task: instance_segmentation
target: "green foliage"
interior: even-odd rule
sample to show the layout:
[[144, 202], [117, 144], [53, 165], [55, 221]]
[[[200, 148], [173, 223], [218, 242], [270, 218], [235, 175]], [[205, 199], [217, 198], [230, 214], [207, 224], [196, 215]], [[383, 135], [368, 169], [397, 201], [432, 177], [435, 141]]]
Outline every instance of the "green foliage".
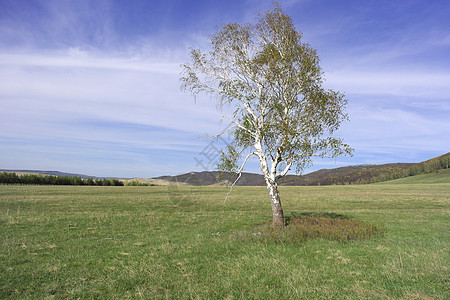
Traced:
[[131, 180], [133, 181], [129, 181], [125, 183], [125, 186], [157, 186], [154, 184], [152, 184], [140, 182], [136, 180]]
[[234, 173], [238, 172], [238, 162], [240, 155], [235, 146], [231, 145], [227, 145], [227, 150], [225, 151], [221, 150], [220, 153], [220, 160], [218, 165], [219, 173], [217, 179], [219, 181], [220, 181], [226, 177], [229, 177], [230, 173]]
[[42, 175], [38, 174], [28, 174], [18, 175], [14, 173], [10, 172], [2, 172], [0, 175], [0, 184], [13, 184], [36, 185], [70, 185], [113, 186], [122, 186], [124, 185], [122, 181], [113, 178], [105, 179], [97, 179], [93, 180], [93, 178], [83, 179], [78, 176], [73, 177], [63, 176]]

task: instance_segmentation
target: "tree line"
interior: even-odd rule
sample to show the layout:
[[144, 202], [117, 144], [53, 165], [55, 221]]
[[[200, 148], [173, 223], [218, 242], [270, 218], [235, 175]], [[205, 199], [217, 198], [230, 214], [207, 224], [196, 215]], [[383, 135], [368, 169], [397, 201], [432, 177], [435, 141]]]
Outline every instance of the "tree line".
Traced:
[[42, 175], [38, 174], [28, 174], [18, 175], [12, 172], [2, 172], [0, 175], [0, 184], [13, 184], [36, 185], [62, 185], [95, 186], [124, 186], [123, 182], [114, 178], [102, 179], [94, 179], [90, 178], [84, 179], [78, 176], [73, 177], [65, 176]]

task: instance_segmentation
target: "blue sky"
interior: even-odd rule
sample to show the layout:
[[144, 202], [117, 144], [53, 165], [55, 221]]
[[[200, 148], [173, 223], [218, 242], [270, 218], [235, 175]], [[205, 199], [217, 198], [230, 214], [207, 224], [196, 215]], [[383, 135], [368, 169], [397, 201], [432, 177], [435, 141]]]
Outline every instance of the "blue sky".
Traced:
[[[182, 93], [179, 88], [180, 64], [188, 61], [188, 47], [207, 49], [210, 37], [220, 25], [231, 22], [245, 23], [254, 21], [256, 15], [272, 7], [272, 1], [255, 0], [223, 1], [155, 1], [134, 0], [126, 1], [0, 0], [0, 168], [58, 170], [99, 176], [144, 177], [179, 174], [213, 168], [215, 152], [224, 142], [205, 139], [205, 134], [215, 134], [224, 126], [213, 97], [200, 97], [195, 101], [190, 95]], [[382, 1], [287, 0], [279, 1], [284, 11], [293, 18], [296, 28], [303, 33], [303, 39], [318, 50], [326, 80], [325, 86], [345, 93], [349, 102], [347, 109], [351, 121], [343, 124], [338, 134], [355, 149], [354, 157], [317, 160], [314, 166], [306, 171], [350, 165], [422, 161], [450, 151], [450, 17], [450, 1]], [[258, 172], [256, 163], [252, 161], [246, 171]]]

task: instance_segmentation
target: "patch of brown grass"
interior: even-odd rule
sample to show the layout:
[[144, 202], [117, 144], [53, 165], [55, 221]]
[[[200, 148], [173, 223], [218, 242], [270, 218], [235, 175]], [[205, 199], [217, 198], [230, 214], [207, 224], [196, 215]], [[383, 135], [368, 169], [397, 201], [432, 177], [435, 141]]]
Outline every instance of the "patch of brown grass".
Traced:
[[282, 243], [289, 242], [301, 242], [313, 239], [319, 239], [336, 240], [342, 242], [346, 242], [354, 240], [360, 240], [369, 239], [376, 236], [382, 236], [385, 230], [384, 227], [377, 225], [341, 217], [311, 216], [307, 215], [305, 216], [297, 216], [287, 218], [286, 226], [281, 228], [272, 226], [271, 222], [264, 223], [263, 225], [258, 226], [256, 232], [246, 232], [234, 233], [234, 238], [241, 239], [249, 239], [255, 241]]

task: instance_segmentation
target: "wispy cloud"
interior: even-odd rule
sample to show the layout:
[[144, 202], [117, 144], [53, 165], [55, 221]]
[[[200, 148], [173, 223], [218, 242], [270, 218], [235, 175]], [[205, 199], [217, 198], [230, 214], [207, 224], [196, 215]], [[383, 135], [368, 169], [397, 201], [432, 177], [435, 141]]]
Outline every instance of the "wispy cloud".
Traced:
[[[126, 148], [130, 157], [134, 157], [133, 152], [138, 151], [183, 151], [189, 153], [191, 164], [193, 160], [193, 153], [198, 153], [206, 143], [200, 139], [200, 135], [208, 132], [213, 133], [218, 130], [220, 116], [216, 109], [214, 102], [205, 100], [195, 104], [191, 96], [181, 93], [179, 86], [179, 64], [174, 62], [162, 63], [123, 57], [97, 56], [93, 57], [88, 53], [73, 55], [73, 53], [52, 55], [35, 53], [23, 55], [0, 54], [0, 95], [2, 103], [0, 114], [0, 140], [7, 144], [22, 143], [34, 145], [47, 140], [47, 151], [57, 156], [64, 150], [70, 156], [70, 149], [76, 152], [94, 152], [98, 150], [97, 155], [115, 156], [120, 161], [121, 154], [111, 150], [119, 145]], [[8, 157], [8, 161], [12, 162], [11, 156], [4, 153], [0, 157]], [[171, 165], [170, 157], [166, 157], [167, 165]], [[159, 170], [154, 169], [152, 175], [158, 175]], [[43, 146], [35, 150], [38, 154], [42, 151]], [[99, 144], [110, 145], [97, 148]], [[175, 155], [173, 161], [180, 160]], [[186, 154], [181, 156], [186, 161]], [[3, 165], [7, 162], [0, 159]]]
[[103, 48], [117, 44], [116, 36], [114, 33], [113, 13], [110, 1], [98, 0], [100, 1], [67, 1], [48, 0], [44, 1], [30, 1], [27, 8], [23, 3], [17, 1], [13, 1], [3, 7], [4, 13], [0, 26], [0, 42], [2, 46], [14, 49], [18, 47], [49, 49], [60, 48], [72, 46], [80, 46], [92, 48]]
[[426, 97], [434, 99], [449, 99], [450, 91], [450, 72], [431, 72], [427, 70], [408, 71], [372, 70], [355, 70], [343, 69], [326, 73], [326, 85], [334, 88], [341, 89], [349, 93], [370, 94], [382, 94], [413, 97]]
[[[171, 128], [183, 128], [187, 130], [205, 128], [204, 121], [213, 118], [208, 114], [213, 113], [217, 114], [214, 105], [203, 104], [201, 112], [194, 105], [192, 98], [181, 93], [179, 87], [179, 63], [159, 63], [133, 60], [124, 58], [98, 57], [93, 58], [88, 56], [78, 57], [69, 56], [23, 55], [17, 56], [0, 54], [1, 73], [0, 91], [6, 97], [11, 94], [11, 98], [5, 98], [3, 103], [12, 109], [14, 113], [21, 113], [20, 108], [31, 108], [35, 113], [44, 111], [63, 112], [78, 117], [82, 115], [122, 121], [139, 123]], [[62, 118], [59, 114], [55, 118]], [[186, 123], [181, 126], [180, 122]], [[183, 119], [179, 118], [182, 114]]]

